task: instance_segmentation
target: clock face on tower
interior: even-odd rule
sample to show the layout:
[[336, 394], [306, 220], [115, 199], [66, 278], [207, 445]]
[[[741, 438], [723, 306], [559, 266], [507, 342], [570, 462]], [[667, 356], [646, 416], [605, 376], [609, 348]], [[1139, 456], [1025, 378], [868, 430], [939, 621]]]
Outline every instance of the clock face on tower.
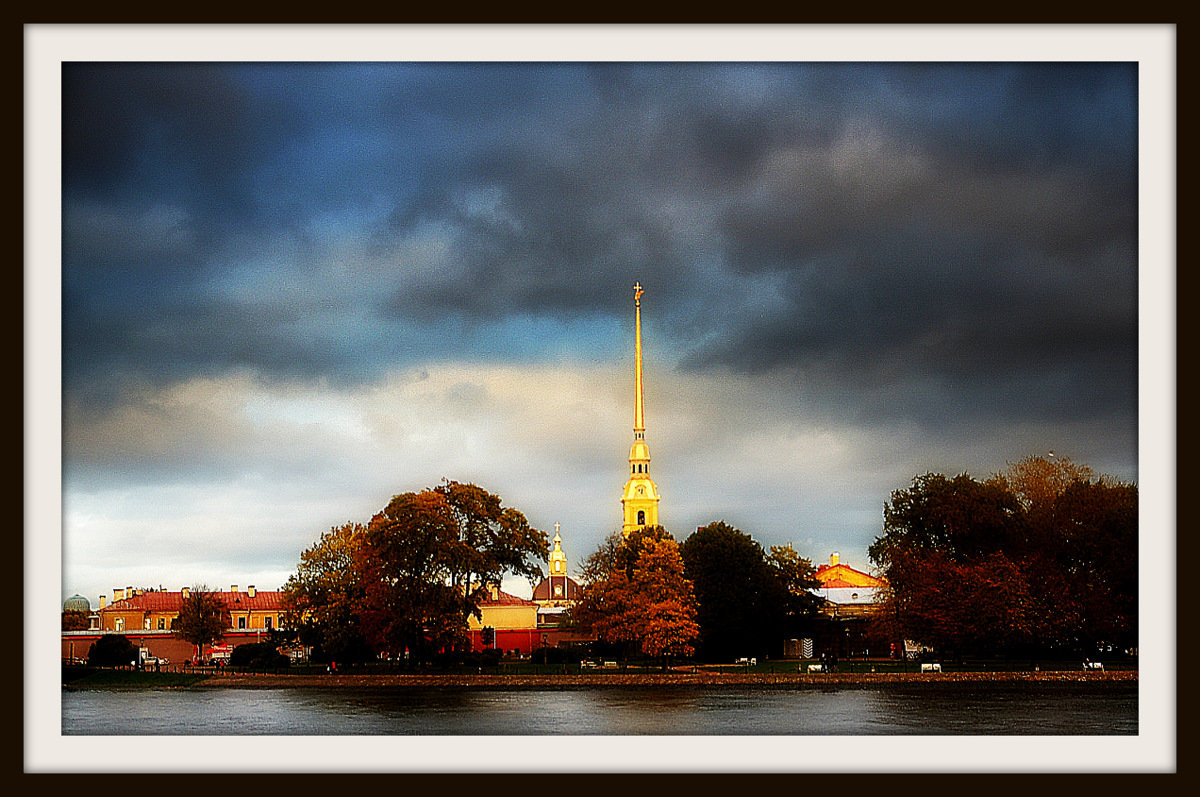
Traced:
[[637, 493], [640, 495], [644, 495], [645, 494], [645, 490], [644, 486], [639, 486], [637, 489]]

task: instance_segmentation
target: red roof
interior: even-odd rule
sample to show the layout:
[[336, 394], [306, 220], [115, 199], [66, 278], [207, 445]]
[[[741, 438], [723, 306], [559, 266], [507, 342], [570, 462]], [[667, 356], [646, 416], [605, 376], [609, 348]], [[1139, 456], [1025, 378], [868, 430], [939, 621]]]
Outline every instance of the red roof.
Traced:
[[[822, 587], [883, 586], [884, 580], [842, 563], [833, 565], [823, 564], [817, 567], [814, 574], [816, 579], [820, 582]], [[858, 577], [858, 583], [848, 580], [842, 576]]]
[[536, 605], [533, 601], [515, 596], [497, 589], [497, 595], [494, 599], [490, 593], [486, 594], [480, 604], [480, 606], [518, 605]]
[[[142, 594], [116, 601], [100, 611], [117, 611], [178, 612], [183, 602], [183, 592], [147, 591]], [[210, 593], [215, 599], [223, 604], [228, 611], [283, 611], [282, 591], [269, 591], [257, 590], [253, 598], [246, 591], [236, 592], [216, 592]]]

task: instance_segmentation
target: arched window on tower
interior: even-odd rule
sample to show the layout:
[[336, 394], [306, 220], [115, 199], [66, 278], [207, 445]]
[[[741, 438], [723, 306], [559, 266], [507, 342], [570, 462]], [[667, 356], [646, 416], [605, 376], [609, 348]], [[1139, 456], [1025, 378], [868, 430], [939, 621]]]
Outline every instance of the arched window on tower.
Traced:
[[645, 524], [645, 510], [639, 510], [637, 514], [637, 522], [640, 526]]

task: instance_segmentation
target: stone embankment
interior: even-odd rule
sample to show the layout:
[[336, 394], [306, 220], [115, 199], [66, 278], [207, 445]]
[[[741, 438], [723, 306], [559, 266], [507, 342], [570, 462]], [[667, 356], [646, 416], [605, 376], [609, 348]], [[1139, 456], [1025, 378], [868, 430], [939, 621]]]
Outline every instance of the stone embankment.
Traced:
[[695, 672], [566, 675], [509, 675], [491, 674], [469, 675], [283, 675], [223, 673], [200, 682], [197, 686], [215, 688], [433, 688], [444, 687], [494, 689], [546, 688], [564, 688], [716, 686], [866, 686], [886, 684], [909, 684], [1057, 682], [1137, 682], [1137, 671], [1053, 671], [1035, 672], [902, 673], [744, 673], [730, 674]]

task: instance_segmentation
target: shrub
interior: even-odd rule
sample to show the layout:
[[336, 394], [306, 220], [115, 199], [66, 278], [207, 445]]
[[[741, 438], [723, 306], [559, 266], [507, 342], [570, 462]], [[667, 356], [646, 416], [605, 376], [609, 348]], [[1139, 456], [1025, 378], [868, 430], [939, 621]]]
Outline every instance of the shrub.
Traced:
[[137, 661], [139, 656], [137, 648], [123, 635], [104, 635], [91, 648], [88, 653], [88, 663], [92, 666], [123, 666]]
[[279, 653], [271, 643], [251, 643], [235, 646], [230, 655], [229, 666], [237, 666], [266, 669], [276, 669], [290, 666], [290, 661], [288, 657]]
[[566, 663], [577, 664], [582, 660], [583, 654], [579, 649], [553, 647], [543, 647], [533, 651], [531, 655], [531, 662], [538, 664], [559, 664]]

